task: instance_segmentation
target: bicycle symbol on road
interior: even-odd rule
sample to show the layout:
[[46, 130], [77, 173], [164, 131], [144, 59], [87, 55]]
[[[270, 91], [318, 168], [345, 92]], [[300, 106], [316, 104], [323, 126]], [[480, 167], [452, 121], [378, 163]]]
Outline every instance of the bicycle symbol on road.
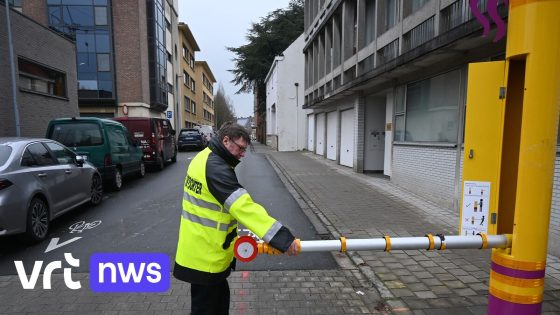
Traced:
[[79, 221], [71, 225], [69, 228], [71, 234], [76, 233], [81, 233], [85, 230], [92, 229], [98, 226], [103, 222], [99, 220], [91, 222], [87, 223], [84, 221]]

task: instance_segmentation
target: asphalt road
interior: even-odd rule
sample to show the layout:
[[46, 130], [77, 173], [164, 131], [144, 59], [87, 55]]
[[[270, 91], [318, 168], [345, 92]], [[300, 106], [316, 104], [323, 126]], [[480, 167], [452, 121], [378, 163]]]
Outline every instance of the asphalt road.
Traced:
[[[72, 271], [81, 272], [89, 272], [89, 255], [102, 252], [160, 252], [169, 255], [172, 266], [177, 244], [179, 221], [181, 210], [182, 185], [188, 163], [197, 152], [183, 152], [179, 154], [177, 163], [170, 164], [161, 172], [153, 171], [148, 173], [144, 179], [131, 178], [126, 181], [122, 190], [118, 192], [108, 192], [102, 204], [96, 207], [84, 205], [52, 222], [49, 238], [39, 244], [29, 245], [16, 236], [0, 238], [0, 275], [17, 275], [14, 260], [22, 261], [29, 275], [36, 261], [44, 261], [43, 266], [52, 261], [61, 260], [63, 268], [69, 266], [64, 259], [64, 253], [71, 253], [74, 258], [80, 259], [80, 266]], [[277, 176], [263, 154], [249, 153], [236, 170], [240, 181], [256, 201], [265, 206], [271, 215], [290, 228], [297, 237], [307, 240], [316, 239], [315, 231], [307, 218]], [[296, 257], [280, 256], [260, 257], [249, 263], [238, 263], [238, 270], [282, 270], [331, 269], [338, 268], [330, 253], [309, 253]]]

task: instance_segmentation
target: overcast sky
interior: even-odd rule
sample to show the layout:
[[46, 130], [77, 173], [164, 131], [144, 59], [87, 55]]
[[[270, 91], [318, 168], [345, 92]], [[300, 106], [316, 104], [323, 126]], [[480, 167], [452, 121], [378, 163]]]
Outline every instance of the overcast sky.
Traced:
[[288, 7], [289, 0], [179, 0], [179, 21], [188, 24], [199, 46], [201, 51], [196, 53], [196, 60], [202, 60], [207, 61], [217, 81], [215, 88], [216, 93], [219, 83], [223, 84], [226, 94], [233, 100], [236, 117], [245, 117], [253, 115], [253, 94], [234, 94], [240, 88], [229, 82], [233, 79], [233, 74], [228, 71], [234, 67], [233, 59], [235, 54], [227, 51], [225, 47], [238, 47], [247, 43], [246, 34], [252, 22], [259, 22], [260, 18], [277, 9]]

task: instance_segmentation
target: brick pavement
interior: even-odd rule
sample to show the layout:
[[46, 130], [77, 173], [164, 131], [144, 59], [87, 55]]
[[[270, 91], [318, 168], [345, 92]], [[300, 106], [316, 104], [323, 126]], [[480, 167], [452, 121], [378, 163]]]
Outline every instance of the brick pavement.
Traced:
[[[376, 290], [362, 286], [366, 279], [358, 280], [363, 277], [354, 267], [341, 270], [264, 271], [243, 271], [231, 273], [229, 283], [232, 295], [230, 314], [236, 315], [281, 314], [381, 314], [385, 308], [380, 303]], [[106, 294], [94, 293], [89, 290], [88, 274], [73, 274], [73, 280], [81, 280], [82, 288], [78, 290], [70, 290], [65, 287], [62, 274], [53, 274], [51, 290], [42, 290], [42, 281], [38, 281], [36, 290], [23, 290], [17, 276], [0, 276], [0, 314], [40, 314], [44, 315], [57, 314], [188, 314], [190, 310], [190, 284], [172, 279], [171, 288], [167, 293], [137, 294]]]
[[[350, 238], [373, 238], [385, 235], [396, 236], [421, 236], [427, 233], [456, 234], [458, 229], [458, 214], [427, 201], [393, 184], [386, 178], [355, 173], [350, 169], [308, 152], [275, 152], [261, 145], [255, 145], [256, 151], [267, 155], [281, 177], [293, 186], [297, 198], [302, 199], [328, 229], [334, 239], [341, 235]], [[354, 252], [348, 254], [378, 290], [395, 313], [434, 314], [486, 314], [490, 262], [490, 251], [470, 250], [447, 250], [443, 252], [420, 250], [396, 250], [389, 252]], [[543, 313], [560, 314], [560, 258], [548, 255]]]

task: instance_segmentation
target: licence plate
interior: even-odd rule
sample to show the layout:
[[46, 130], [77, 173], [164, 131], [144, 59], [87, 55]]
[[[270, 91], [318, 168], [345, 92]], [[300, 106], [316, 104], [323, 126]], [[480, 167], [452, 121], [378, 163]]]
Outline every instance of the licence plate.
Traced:
[[144, 137], [144, 133], [142, 132], [136, 131], [135, 133], [134, 131], [134, 136], [135, 138], [139, 138]]

